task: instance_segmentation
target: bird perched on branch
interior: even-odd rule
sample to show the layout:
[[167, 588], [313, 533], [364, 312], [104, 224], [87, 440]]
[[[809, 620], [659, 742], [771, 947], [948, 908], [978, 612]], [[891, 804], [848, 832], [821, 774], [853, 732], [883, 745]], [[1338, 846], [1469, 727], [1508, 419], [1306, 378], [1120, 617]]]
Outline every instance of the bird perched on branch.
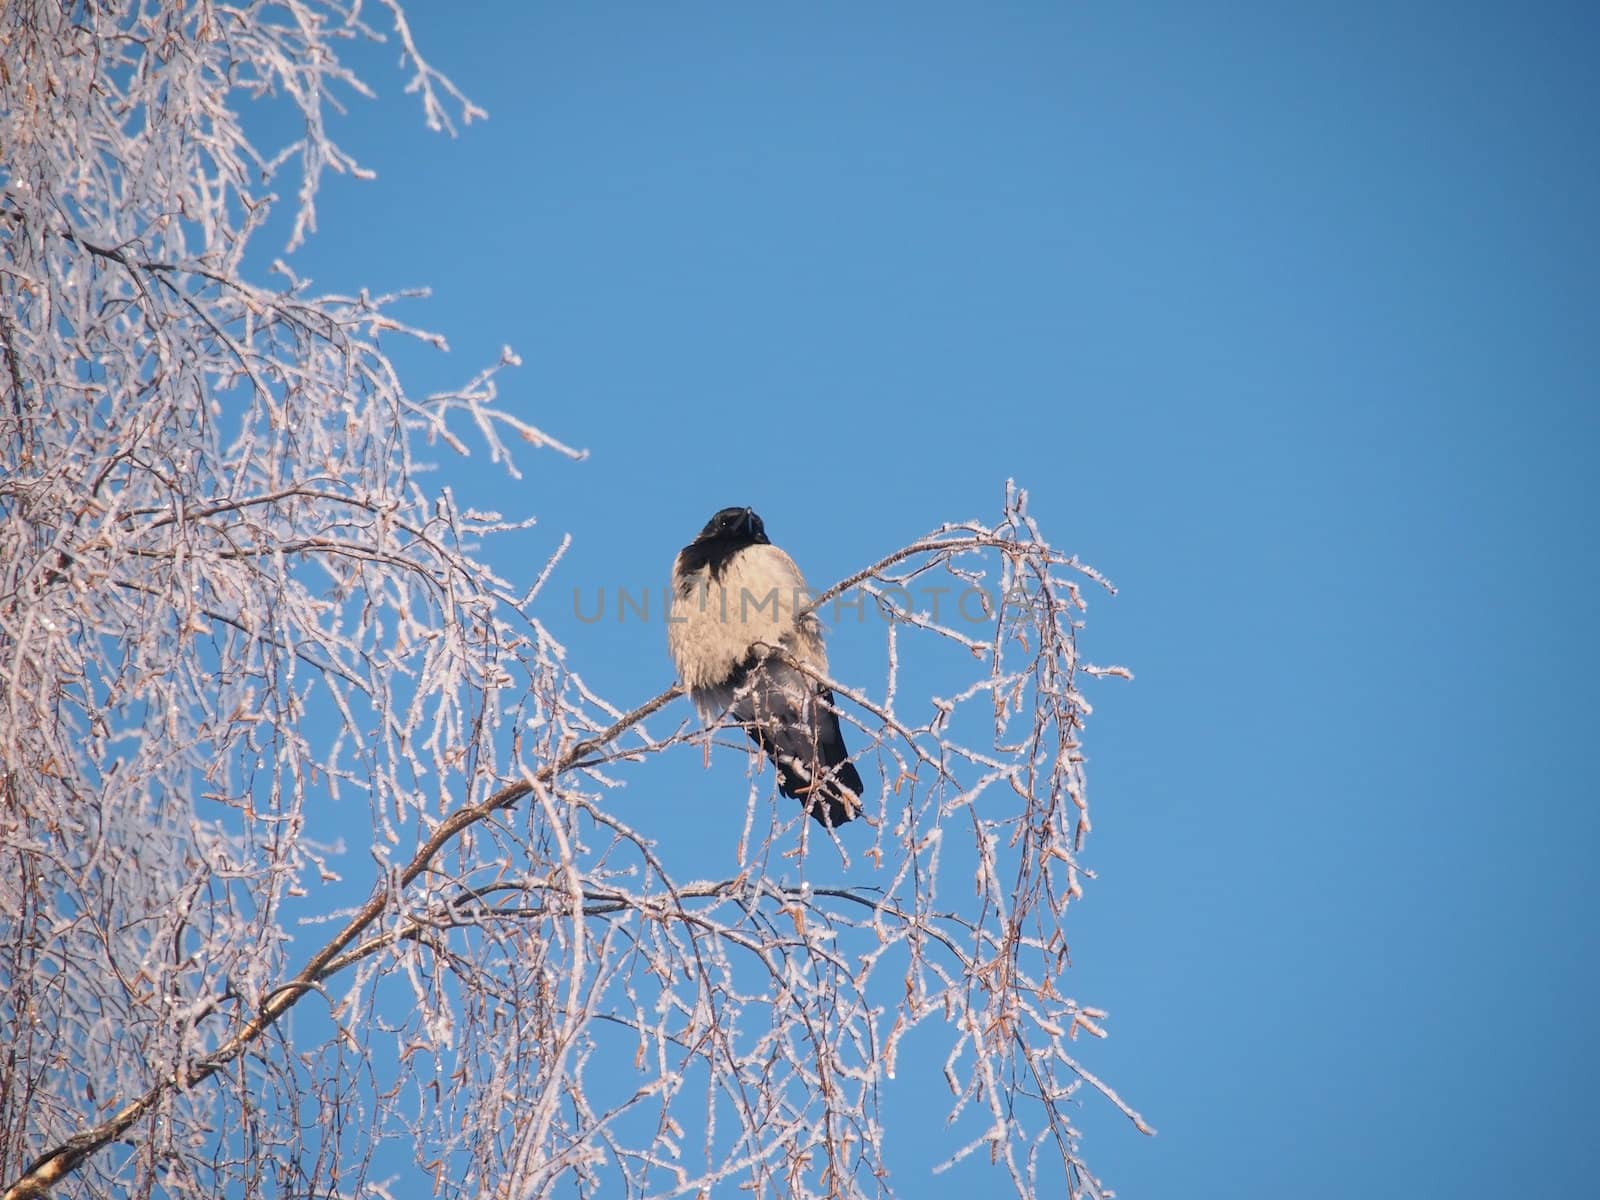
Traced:
[[703, 720], [710, 724], [727, 717], [738, 723], [776, 766], [780, 792], [803, 801], [812, 817], [827, 826], [840, 826], [860, 813], [863, 783], [845, 748], [831, 690], [818, 679], [827, 675], [827, 660], [816, 614], [797, 615], [809, 599], [804, 578], [791, 557], [770, 543], [760, 517], [748, 507], [719, 510], [674, 561], [668, 632], [669, 649], [680, 677]]

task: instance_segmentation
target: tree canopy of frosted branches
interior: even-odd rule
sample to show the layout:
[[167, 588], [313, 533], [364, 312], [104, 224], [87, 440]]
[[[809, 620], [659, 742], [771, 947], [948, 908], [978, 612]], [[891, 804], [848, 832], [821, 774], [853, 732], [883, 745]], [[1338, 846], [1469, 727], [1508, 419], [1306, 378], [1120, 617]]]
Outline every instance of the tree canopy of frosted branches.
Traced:
[[[997, 521], [947, 524], [838, 583], [886, 613], [887, 674], [874, 688], [834, 687], [885, 785], [837, 841], [773, 798], [768, 772], [725, 801], [745, 825], [720, 874], [690, 880], [608, 807], [607, 794], [649, 755], [701, 753], [677, 690], [644, 680], [628, 712], [593, 695], [539, 619], [544, 572], [511, 585], [475, 555], [507, 523], [425, 485], [415, 453], [484, 453], [514, 473], [513, 446], [570, 453], [497, 399], [498, 362], [453, 393], [410, 394], [380, 344], [384, 336], [435, 340], [392, 317], [394, 297], [317, 293], [283, 259], [258, 270], [245, 251], [276, 205], [294, 215], [287, 256], [312, 232], [324, 172], [362, 173], [324, 123], [339, 94], [366, 93], [336, 53], [345, 38], [392, 38], [429, 125], [449, 130], [478, 112], [421, 57], [392, 2], [370, 29], [356, 0], [259, 3], [8, 0], [0, 25], [0, 886], [0, 1195], [446, 1195], [893, 1195], [883, 1151], [895, 1128], [882, 1100], [906, 1037], [943, 1045], [955, 1161], [977, 1153], [1021, 1196], [1101, 1193], [1082, 1160], [1067, 1102], [1085, 1086], [1143, 1123], [1076, 1058], [1078, 1033], [1100, 1036], [1102, 1013], [1068, 998], [1063, 917], [1088, 873], [1078, 863], [1089, 824], [1080, 739], [1086, 713], [1076, 639], [1092, 571], [1047, 544], [1012, 487]], [[997, 600], [979, 633], [899, 602], [913, 581], [980, 587]], [[245, 100], [294, 106], [303, 134], [283, 150], [259, 152], [240, 123]], [[372, 845], [340, 855], [327, 822], [336, 801], [369, 809]], [[901, 662], [941, 656], [956, 663], [938, 696], [903, 694]], [[853, 884], [813, 887], [806, 866], [824, 854]], [[338, 885], [359, 897], [334, 913], [316, 900]], [[397, 1138], [408, 1148], [400, 1166], [377, 1150]]]

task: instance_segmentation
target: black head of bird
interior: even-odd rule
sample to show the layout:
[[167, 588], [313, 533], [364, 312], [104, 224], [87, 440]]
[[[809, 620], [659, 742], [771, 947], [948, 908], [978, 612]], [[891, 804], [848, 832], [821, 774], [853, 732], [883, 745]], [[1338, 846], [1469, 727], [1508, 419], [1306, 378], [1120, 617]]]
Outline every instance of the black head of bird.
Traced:
[[712, 578], [719, 578], [728, 562], [741, 551], [751, 546], [770, 545], [762, 519], [750, 507], [729, 507], [719, 511], [709, 520], [689, 546], [685, 547], [680, 558], [680, 568], [687, 574], [704, 567], [709, 568]]
[[750, 507], [729, 507], [718, 511], [702, 529], [698, 539], [705, 540], [725, 540], [749, 544], [769, 544], [762, 519]]

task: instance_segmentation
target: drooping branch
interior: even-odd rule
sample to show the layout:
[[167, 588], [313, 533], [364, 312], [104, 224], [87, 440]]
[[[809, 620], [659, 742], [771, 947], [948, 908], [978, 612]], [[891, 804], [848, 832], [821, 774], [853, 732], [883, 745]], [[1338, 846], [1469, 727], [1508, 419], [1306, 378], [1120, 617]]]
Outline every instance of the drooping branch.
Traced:
[[[469, 1195], [630, 1194], [719, 1194], [740, 1174], [756, 1194], [807, 1197], [884, 1193], [882, 1087], [906, 1032], [924, 1022], [948, 1034], [952, 1117], [978, 1136], [957, 1152], [1002, 1162], [1025, 1200], [1050, 1190], [1020, 1158], [1057, 1148], [1071, 1195], [1091, 1194], [1066, 1109], [1083, 1073], [1063, 1040], [1097, 1026], [1095, 1011], [1065, 1000], [1063, 907], [1080, 894], [1076, 856], [1088, 827], [1078, 734], [1089, 708], [1073, 682], [1077, 661], [1077, 581], [1096, 575], [1046, 544], [1012, 488], [998, 525], [947, 524], [818, 595], [885, 616], [886, 678], [829, 682], [859, 758], [884, 774], [863, 821], [828, 842], [771, 792], [765, 760], [748, 776], [742, 829], [709, 881], [682, 877], [677, 847], [625, 819], [633, 763], [691, 741], [689, 719], [658, 740], [641, 726], [674, 689], [625, 714], [589, 688], [534, 606], [561, 549], [520, 595], [478, 552], [489, 535], [529, 525], [464, 505], [417, 454], [440, 446], [505, 465], [525, 446], [578, 456], [496, 395], [509, 350], [454, 391], [413, 395], [390, 353], [395, 336], [442, 348], [445, 340], [396, 317], [416, 293], [316, 292], [297, 259], [251, 274], [280, 192], [296, 207], [287, 253], [313, 229], [318, 178], [328, 169], [362, 173], [323, 118], [349, 90], [368, 94], [337, 52], [339, 38], [376, 36], [362, 17], [384, 8], [430, 124], [477, 111], [419, 55], [395, 0], [276, 0], [243, 8], [188, 0], [142, 5], [1, 2], [0, 369], [0, 460], [0, 1022], [12, 1042], [0, 1078], [0, 1194], [13, 1199], [48, 1188], [200, 1197], [262, 1191], [382, 1194], [366, 1177], [381, 1139], [412, 1132], [418, 1166]], [[341, 883], [325, 833], [349, 828], [351, 793], [366, 801], [377, 870], [335, 914], [308, 913], [308, 882]], [[1006, 596], [982, 628], [910, 601], [926, 582]], [[294, 141], [258, 150], [243, 129], [241, 96], [288, 103]], [[294, 1006], [314, 991], [331, 1005], [324, 1017]], [[328, 922], [290, 941], [293, 918]], [[702, 801], [725, 804], [725, 771]]]
[[[110, 1117], [35, 1158], [23, 1175], [0, 1193], [2, 1200], [25, 1200], [40, 1196], [98, 1151], [115, 1141], [175, 1088], [199, 1085], [246, 1051], [306, 995], [317, 990], [339, 965], [340, 954], [378, 920], [388, 904], [388, 889], [380, 881], [368, 900], [335, 936], [323, 945], [291, 979], [273, 990], [257, 1012], [213, 1052], [192, 1066], [183, 1077], [164, 1079]], [[536, 786], [549, 783], [587, 755], [607, 745], [682, 693], [674, 685], [627, 713], [602, 732], [578, 742], [526, 779], [506, 786], [480, 802], [460, 808], [444, 820], [398, 874], [399, 886], [406, 887], [426, 870], [441, 850], [467, 829], [529, 795]]]
[[[368, 937], [395, 898], [390, 887], [406, 888], [428, 871], [440, 854], [466, 831], [558, 780], [566, 772], [597, 767], [599, 754], [682, 693], [675, 685], [613, 720], [606, 728], [567, 746], [525, 778], [501, 788], [479, 802], [461, 806], [444, 817], [401, 870], [377, 882], [367, 900], [292, 978], [267, 991], [258, 1011], [212, 1051], [117, 1110], [113, 1115], [36, 1157], [23, 1175], [7, 1187], [0, 1200], [24, 1200], [55, 1184], [122, 1135], [175, 1089], [196, 1087], [246, 1052], [306, 995], [320, 990], [331, 977], [395, 942], [418, 939], [428, 921], [415, 918], [400, 930]], [[913, 574], [963, 554], [996, 549], [1018, 551], [1018, 543], [980, 526], [950, 527], [893, 552], [820, 593], [814, 604], [824, 604], [853, 586], [884, 577], [895, 566], [922, 554], [929, 557]], [[939, 942], [955, 956], [962, 976], [982, 975], [983, 966], [930, 923], [930, 914], [908, 912], [893, 904], [875, 903], [851, 889], [822, 889], [808, 893], [780, 889], [772, 894], [786, 906], [827, 897], [874, 909]], [[635, 908], [651, 912], [661, 903], [601, 886], [588, 886], [565, 901], [578, 904], [585, 915], [598, 917]], [[858, 704], [943, 775], [947, 770], [917, 747], [918, 731], [903, 725], [868, 697], [820, 676], [844, 699]], [[729, 897], [745, 886], [743, 880], [683, 888], [672, 888], [664, 866], [658, 863], [653, 868], [669, 885], [667, 896], [678, 919], [697, 923], [685, 907], [687, 899]], [[1144, 1127], [1135, 1113], [1091, 1075], [1081, 1075]], [[475, 920], [520, 917], [490, 905], [475, 913]], [[585, 801], [582, 805], [600, 823], [613, 824], [601, 811]], [[985, 934], [979, 939], [1000, 955], [1005, 948]], [[1005, 769], [1005, 763], [975, 758], [980, 766]], [[1049, 553], [1056, 564], [1075, 565], [1071, 560]], [[1043, 548], [1035, 543], [1025, 547], [1036, 554]], [[563, 895], [572, 889], [552, 884]]]

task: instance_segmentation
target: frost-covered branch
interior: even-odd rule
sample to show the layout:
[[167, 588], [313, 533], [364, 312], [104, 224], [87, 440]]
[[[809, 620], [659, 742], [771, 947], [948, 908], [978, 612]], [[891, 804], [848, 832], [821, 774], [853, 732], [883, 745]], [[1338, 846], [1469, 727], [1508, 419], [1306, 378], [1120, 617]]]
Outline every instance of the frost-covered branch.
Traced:
[[[886, 1195], [887, 1092], [912, 1029], [942, 1038], [954, 1160], [982, 1151], [1020, 1196], [1097, 1194], [1065, 1103], [1084, 1087], [1144, 1125], [1075, 1052], [1077, 1035], [1102, 1036], [1105, 1014], [1070, 997], [1064, 919], [1087, 881], [1082, 678], [1127, 672], [1080, 662], [1076, 643], [1095, 572], [1049, 544], [1012, 487], [996, 520], [951, 523], [855, 572], [814, 599], [819, 617], [882, 616], [882, 672], [853, 663], [829, 684], [872, 788], [860, 823], [824, 834], [773, 791], [770, 774], [714, 772], [673, 800], [723, 808], [731, 817], [693, 878], [648, 823], [612, 801], [663, 754], [754, 763], [740, 737], [649, 727], [679, 694], [672, 687], [629, 710], [595, 693], [541, 610], [568, 543], [553, 539], [516, 583], [499, 576], [483, 549], [532, 522], [474, 509], [418, 456], [482, 454], [514, 476], [521, 447], [579, 455], [499, 394], [509, 350], [448, 393], [415, 395], [387, 354], [396, 338], [444, 349], [403, 313], [421, 295], [316, 289], [294, 266], [326, 171], [367, 174], [331, 137], [343, 97], [370, 94], [335, 51], [344, 40], [379, 37], [356, 2], [90, 4], [16, 0], [0, 8], [0, 551], [0, 1028], [0, 1195], [391, 1195], [380, 1147], [401, 1142], [439, 1195], [698, 1195], [737, 1185], [765, 1197]], [[380, 5], [428, 123], [482, 115], [420, 54], [398, 6]], [[299, 132], [285, 147], [257, 147], [246, 132], [245, 101], [291, 105]], [[283, 190], [290, 197], [289, 248], [261, 278], [246, 268]]]
[[[417, 936], [416, 928], [401, 930], [350, 956], [341, 953], [381, 918], [392, 901], [386, 886], [379, 888], [334, 937], [324, 944], [292, 978], [267, 990], [264, 1002], [212, 1051], [186, 1065], [182, 1071], [155, 1083], [145, 1094], [121, 1107], [112, 1117], [69, 1138], [36, 1159], [4, 1195], [8, 1199], [26, 1196], [53, 1185], [122, 1135], [142, 1117], [157, 1107], [170, 1091], [196, 1088], [252, 1047], [286, 1012], [307, 995], [320, 992], [324, 983], [337, 972], [391, 942]], [[537, 771], [532, 778], [502, 788], [478, 803], [455, 810], [440, 824], [395, 877], [399, 888], [406, 888], [427, 870], [439, 852], [470, 826], [528, 796], [533, 789], [546, 784], [587, 755], [606, 745], [680, 694], [674, 686], [625, 715], [600, 734], [580, 742]], [[202, 1006], [205, 1017], [223, 1007], [221, 1000]]]

